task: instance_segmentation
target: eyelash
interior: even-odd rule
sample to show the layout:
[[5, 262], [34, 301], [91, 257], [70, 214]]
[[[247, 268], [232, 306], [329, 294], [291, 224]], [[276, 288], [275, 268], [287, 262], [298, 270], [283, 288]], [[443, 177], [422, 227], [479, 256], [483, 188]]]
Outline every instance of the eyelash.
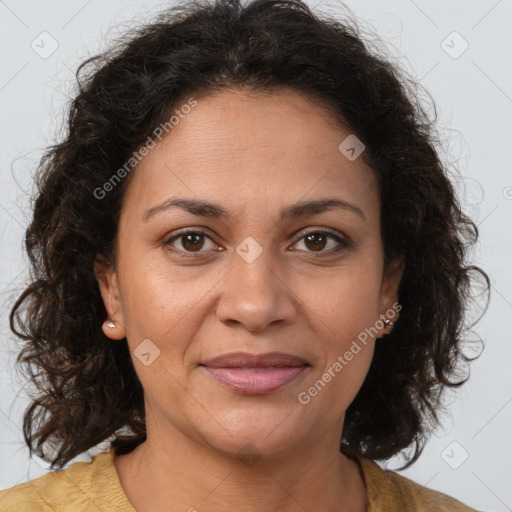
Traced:
[[[203, 235], [207, 238], [213, 241], [211, 237], [204, 231], [191, 229], [188, 229], [173, 235], [165, 240], [162, 244], [166, 247], [170, 247], [173, 252], [175, 251], [180, 257], [189, 258], [194, 258], [198, 254], [204, 253], [209, 251], [188, 251], [172, 247], [172, 242], [186, 236], [191, 234], [198, 235]], [[316, 234], [324, 235], [333, 239], [339, 244], [337, 248], [325, 251], [324, 250], [318, 251], [306, 251], [318, 257], [322, 257], [321, 254], [332, 255], [337, 254], [348, 247], [349, 243], [343, 238], [329, 231], [321, 230], [316, 231], [310, 231], [303, 234], [294, 245], [302, 240], [309, 235]]]

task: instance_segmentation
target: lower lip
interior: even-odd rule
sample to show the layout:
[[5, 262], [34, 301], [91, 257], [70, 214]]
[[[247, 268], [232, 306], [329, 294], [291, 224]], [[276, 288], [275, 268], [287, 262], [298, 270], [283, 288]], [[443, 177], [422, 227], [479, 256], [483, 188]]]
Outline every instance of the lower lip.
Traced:
[[232, 390], [242, 394], [253, 395], [263, 394], [271, 392], [281, 388], [298, 378], [309, 366], [289, 367], [283, 367], [267, 370], [268, 369], [242, 368], [214, 368], [205, 366], [204, 368], [218, 381]]

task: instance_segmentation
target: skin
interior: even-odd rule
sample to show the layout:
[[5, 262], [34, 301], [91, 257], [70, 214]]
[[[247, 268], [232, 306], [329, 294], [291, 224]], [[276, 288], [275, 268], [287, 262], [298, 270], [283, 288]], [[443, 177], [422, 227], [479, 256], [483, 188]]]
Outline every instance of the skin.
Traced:
[[[115, 466], [127, 497], [138, 511], [237, 510], [335, 511], [366, 511], [368, 504], [364, 482], [355, 462], [339, 452], [345, 412], [364, 382], [374, 351], [375, 337], [306, 405], [299, 402], [298, 393], [308, 390], [350, 347], [353, 339], [376, 322], [397, 302], [402, 265], [396, 260], [385, 269], [380, 229], [380, 203], [377, 179], [362, 157], [350, 162], [337, 147], [352, 132], [332, 121], [326, 110], [305, 95], [290, 90], [264, 95], [226, 89], [203, 99], [149, 153], [132, 173], [123, 203], [118, 232], [116, 267], [96, 270], [105, 307], [116, 328], [102, 327], [112, 340], [127, 339], [136, 371], [145, 391], [147, 441], [128, 454], [115, 457]], [[311, 366], [298, 379], [271, 393], [250, 397], [231, 390], [214, 380], [198, 363], [236, 350], [260, 354], [276, 350], [305, 358]], [[225, 219], [198, 216], [174, 206], [143, 221], [144, 212], [170, 198], [196, 199], [216, 203], [230, 213]], [[334, 209], [280, 221], [281, 210], [300, 201], [340, 198], [359, 208], [363, 216], [350, 209]], [[256, 240], [263, 252], [249, 264], [235, 250], [249, 236]], [[147, 367], [134, 354], [134, 350], [148, 338], [161, 352]], [[305, 235], [327, 230], [347, 240], [346, 247], [327, 235], [315, 245]], [[165, 244], [181, 228], [193, 228], [207, 234], [197, 239], [182, 237]], [[390, 329], [384, 326], [376, 337], [384, 336]]]

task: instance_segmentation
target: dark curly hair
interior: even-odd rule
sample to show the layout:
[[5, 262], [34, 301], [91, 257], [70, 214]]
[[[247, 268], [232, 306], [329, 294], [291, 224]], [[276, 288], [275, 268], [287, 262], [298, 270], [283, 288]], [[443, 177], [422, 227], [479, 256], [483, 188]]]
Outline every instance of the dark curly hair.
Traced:
[[435, 148], [439, 141], [434, 120], [420, 104], [417, 83], [388, 58], [379, 57], [361, 37], [358, 23], [313, 13], [301, 0], [255, 0], [242, 5], [238, 0], [186, 1], [159, 13], [152, 22], [128, 30], [105, 51], [84, 61], [77, 70], [78, 91], [70, 103], [66, 139], [46, 149], [34, 178], [38, 188], [24, 244], [30, 260], [30, 282], [10, 311], [10, 328], [24, 343], [15, 364], [22, 366], [36, 390], [24, 415], [23, 432], [31, 456], [53, 439], [59, 442], [50, 469], [63, 468], [67, 462], [111, 436], [118, 453], [127, 453], [146, 439], [143, 389], [133, 367], [126, 341], [112, 343], [100, 329], [106, 315], [94, 270], [95, 261], [107, 266], [115, 262], [116, 234], [124, 194], [133, 172], [100, 199], [96, 193], [186, 98], [201, 98], [231, 86], [259, 92], [294, 90], [313, 98], [366, 145], [362, 158], [374, 169], [380, 183], [382, 238], [386, 263], [398, 255], [406, 263], [399, 290], [400, 316], [386, 342], [377, 344], [367, 379], [347, 411], [340, 447], [378, 461], [389, 458], [414, 444], [416, 453], [402, 469], [418, 459], [430, 431], [439, 424], [444, 388], [460, 386], [468, 379], [452, 381], [462, 360], [471, 361], [463, 352], [468, 306], [474, 295], [473, 278], [482, 278], [488, 299], [489, 279], [484, 271], [467, 263], [468, 253], [478, 238], [477, 226], [464, 214], [448, 174]]

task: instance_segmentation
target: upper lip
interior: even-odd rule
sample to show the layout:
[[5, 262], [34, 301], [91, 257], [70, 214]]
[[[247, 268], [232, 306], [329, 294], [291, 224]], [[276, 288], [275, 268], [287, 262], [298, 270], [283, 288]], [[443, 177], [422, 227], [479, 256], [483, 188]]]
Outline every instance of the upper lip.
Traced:
[[262, 354], [254, 354], [243, 352], [234, 352], [216, 357], [200, 364], [200, 365], [216, 368], [254, 368], [283, 367], [294, 367], [308, 365], [307, 361], [300, 357], [289, 354], [278, 352], [274, 352]]

